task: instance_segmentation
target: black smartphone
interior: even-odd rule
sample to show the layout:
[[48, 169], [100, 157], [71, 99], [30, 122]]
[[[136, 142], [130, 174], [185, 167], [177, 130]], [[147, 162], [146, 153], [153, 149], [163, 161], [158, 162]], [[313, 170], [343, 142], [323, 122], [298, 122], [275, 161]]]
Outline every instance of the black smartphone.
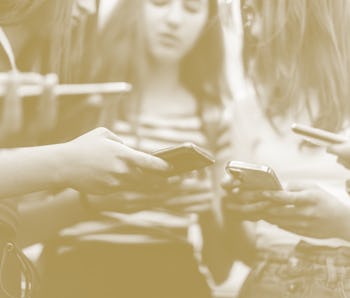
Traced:
[[337, 134], [324, 130], [316, 128], [301, 124], [298, 124], [294, 123], [291, 127], [292, 131], [297, 134], [301, 136], [307, 141], [313, 144], [320, 146], [328, 146], [345, 142], [349, 139], [343, 135]]
[[194, 170], [198, 170], [211, 165], [215, 163], [214, 159], [207, 151], [192, 143], [182, 143], [184, 144], [169, 147], [153, 152], [153, 155], [162, 159], [168, 162], [172, 166], [171, 170], [167, 172], [168, 176], [180, 175]]
[[257, 164], [244, 162], [240, 161], [229, 161], [226, 166], [226, 171], [231, 175], [241, 181], [241, 189], [247, 190], [258, 191], [262, 191], [266, 190], [269, 191], [278, 190], [282, 190], [282, 186], [277, 176], [271, 167], [264, 165]]

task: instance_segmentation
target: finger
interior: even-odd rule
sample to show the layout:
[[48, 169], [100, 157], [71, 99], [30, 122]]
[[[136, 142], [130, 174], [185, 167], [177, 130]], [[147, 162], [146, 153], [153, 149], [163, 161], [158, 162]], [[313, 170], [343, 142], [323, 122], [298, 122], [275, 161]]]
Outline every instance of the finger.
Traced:
[[306, 236], [311, 231], [308, 231], [308, 228], [303, 227], [301, 223], [296, 222], [292, 223], [285, 221], [282, 220], [278, 221], [271, 221], [267, 219], [264, 218], [264, 220], [274, 225], [275, 225], [284, 230], [295, 233], [297, 234]]
[[234, 211], [240, 213], [246, 214], [253, 213], [259, 213], [261, 212], [270, 206], [271, 206], [271, 203], [270, 202], [262, 201], [260, 202], [258, 202], [250, 204], [242, 204], [226, 203], [225, 206], [228, 210]]
[[299, 208], [293, 205], [285, 205], [281, 206], [272, 206], [265, 211], [268, 216], [273, 217], [294, 219], [298, 218], [299, 219], [303, 217], [302, 214], [302, 212], [303, 208]]
[[[137, 170], [139, 174], [137, 178], [138, 181], [135, 181], [135, 183], [139, 183], [145, 186], [145, 189], [157, 189], [160, 191], [166, 189], [167, 189], [168, 185], [167, 178], [163, 176], [159, 175], [156, 175], [154, 172], [137, 168]], [[139, 182], [144, 182], [142, 183]]]
[[344, 159], [350, 159], [350, 141], [345, 143], [330, 146], [327, 148], [327, 152], [338, 156]]
[[230, 185], [231, 183], [231, 176], [225, 173], [223, 177], [221, 182], [221, 186], [224, 187], [227, 185]]
[[308, 222], [301, 218], [297, 217], [293, 218], [294, 217], [288, 218], [280, 216], [265, 216], [264, 214], [263, 219], [266, 221], [274, 225], [276, 225], [283, 229], [284, 229], [295, 232], [296, 231], [301, 231], [306, 230], [310, 227], [309, 226]]
[[137, 176], [137, 174], [130, 172], [124, 172], [122, 173], [117, 172], [113, 173], [108, 174], [110, 177], [105, 178], [104, 182], [109, 191], [115, 192], [118, 191], [134, 191], [139, 192], [141, 191], [146, 193], [146, 190], [149, 189], [150, 191], [148, 192], [151, 192], [151, 186], [146, 187], [148, 186], [143, 182], [142, 178]]
[[[105, 174], [95, 179], [98, 180], [94, 185], [98, 185], [98, 188], [103, 190], [103, 193], [111, 193], [119, 191], [134, 191], [152, 194], [157, 190], [156, 185], [149, 184], [145, 181], [145, 177], [132, 171], [126, 166], [125, 167], [120, 163], [118, 171]], [[92, 187], [92, 185], [89, 186]]]
[[161, 172], [165, 173], [171, 170], [171, 166], [165, 161], [159, 158], [149, 154], [129, 148], [127, 148], [129, 153], [125, 155], [125, 158], [131, 163], [138, 167], [152, 171]]
[[131, 191], [120, 191], [112, 195], [114, 196], [118, 196], [119, 200], [121, 198], [126, 202], [138, 202], [150, 200], [150, 199], [149, 195], [146, 194], [141, 192]]
[[180, 206], [184, 206], [184, 205], [188, 206], [199, 203], [211, 203], [213, 199], [213, 198], [212, 194], [202, 193], [193, 195], [185, 195], [178, 197], [173, 197], [169, 199], [165, 202], [165, 204], [170, 206], [171, 205], [176, 206], [174, 205]]
[[187, 179], [183, 179], [180, 184], [179, 183], [175, 189], [176, 192], [187, 194], [201, 193], [205, 192], [210, 193], [212, 190], [212, 186], [209, 180], [188, 179]]
[[234, 202], [248, 203], [246, 204], [257, 202], [264, 200], [264, 196], [263, 196], [261, 191], [242, 191], [238, 188], [234, 188], [236, 189], [232, 189], [231, 193], [227, 193], [225, 197], [226, 197], [227, 200], [236, 201]]
[[264, 191], [263, 190], [262, 195], [265, 200], [269, 200], [271, 202], [284, 205], [303, 205], [315, 203], [314, 202], [315, 199], [311, 196], [307, 194], [309, 193], [305, 191]]
[[208, 204], [201, 204], [189, 207], [184, 209], [184, 212], [189, 213], [201, 213], [206, 212], [212, 209], [212, 205], [207, 203]]
[[231, 177], [227, 180], [224, 180], [221, 184], [222, 188], [226, 190], [230, 190], [230, 189], [239, 187], [241, 184], [241, 180], [237, 179], [233, 179], [235, 178]]
[[337, 161], [338, 163], [349, 169], [350, 167], [350, 158], [348, 159], [346, 159], [339, 157], [338, 156]]
[[180, 180], [181, 184], [182, 187], [187, 188], [211, 188], [212, 184], [209, 179], [201, 179], [197, 177], [184, 177], [184, 178]]
[[100, 210], [117, 210], [138, 209], [136, 208], [147, 209], [149, 206], [150, 202], [149, 198], [142, 193], [135, 192], [131, 191], [116, 191], [118, 192], [107, 193], [104, 195], [95, 196], [93, 200]]
[[286, 183], [285, 188], [285, 190], [290, 191], [303, 191], [309, 189], [313, 189], [316, 187], [315, 183], [306, 182], [302, 181], [293, 181], [295, 182], [290, 182]]
[[169, 185], [173, 185], [177, 187], [179, 187], [181, 185], [182, 181], [182, 180], [181, 176], [172, 176], [167, 178], [168, 182]]

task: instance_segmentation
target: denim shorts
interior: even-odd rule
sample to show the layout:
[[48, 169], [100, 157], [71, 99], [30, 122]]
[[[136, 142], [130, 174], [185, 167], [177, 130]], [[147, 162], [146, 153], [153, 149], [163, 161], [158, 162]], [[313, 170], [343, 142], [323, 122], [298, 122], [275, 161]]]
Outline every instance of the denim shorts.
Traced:
[[239, 298], [260, 298], [293, 297], [297, 298], [308, 297], [322, 298], [325, 297], [350, 297], [350, 248], [346, 247], [333, 248], [322, 246], [314, 246], [302, 241], [291, 251], [280, 249], [280, 252], [262, 252], [244, 284], [239, 294]]

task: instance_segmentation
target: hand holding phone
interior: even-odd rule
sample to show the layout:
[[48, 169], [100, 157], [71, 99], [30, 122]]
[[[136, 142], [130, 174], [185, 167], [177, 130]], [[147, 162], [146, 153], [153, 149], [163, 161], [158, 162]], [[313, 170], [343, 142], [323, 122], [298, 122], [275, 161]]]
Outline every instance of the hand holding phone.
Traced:
[[282, 190], [282, 186], [273, 170], [269, 166], [238, 161], [231, 161], [227, 163], [226, 170], [232, 177], [231, 188], [223, 186], [226, 188], [226, 194], [223, 198], [223, 203], [226, 210], [234, 213], [235, 217], [239, 218], [242, 220], [256, 221], [264, 218], [264, 211], [274, 205], [273, 201], [265, 196], [262, 192], [271, 191], [273, 192]]
[[350, 169], [350, 141], [347, 141], [349, 142], [338, 144], [337, 144], [330, 146], [327, 148], [327, 152], [337, 156], [337, 162], [341, 164], [347, 168]]
[[173, 168], [168, 172], [167, 171], [168, 176], [173, 176], [183, 174], [194, 170], [198, 170], [211, 165], [215, 162], [214, 158], [207, 152], [203, 149], [196, 145], [192, 143], [183, 143], [183, 144], [176, 146], [169, 147], [164, 149], [153, 152], [153, 155], [162, 159], [168, 162]]
[[307, 141], [318, 146], [326, 146], [326, 147], [337, 144], [341, 144], [347, 142], [348, 138], [347, 137], [343, 135], [337, 134], [324, 130], [316, 128], [301, 124], [298, 124], [294, 123], [291, 127], [292, 131], [297, 134], [301, 136]]
[[226, 167], [226, 171], [235, 178], [239, 179], [241, 181], [240, 188], [244, 190], [257, 191], [267, 191], [282, 190], [282, 186], [274, 171], [269, 166], [250, 163], [239, 161], [229, 161]]

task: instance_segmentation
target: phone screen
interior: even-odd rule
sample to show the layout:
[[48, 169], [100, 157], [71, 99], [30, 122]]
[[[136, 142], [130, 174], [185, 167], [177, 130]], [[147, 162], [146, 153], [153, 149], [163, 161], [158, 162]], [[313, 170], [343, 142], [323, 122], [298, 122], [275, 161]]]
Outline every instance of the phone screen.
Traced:
[[282, 190], [282, 186], [277, 176], [272, 169], [268, 166], [249, 163], [238, 161], [230, 161], [226, 167], [226, 171], [231, 175], [241, 181], [241, 188], [245, 190], [257, 191], [270, 190]]
[[207, 152], [203, 149], [191, 143], [185, 143], [178, 146], [170, 147], [154, 152], [153, 151], [153, 155], [158, 157], [168, 162], [173, 168], [168, 172], [167, 171], [168, 176], [180, 175], [194, 170], [198, 170], [211, 165], [215, 162], [214, 158]]

